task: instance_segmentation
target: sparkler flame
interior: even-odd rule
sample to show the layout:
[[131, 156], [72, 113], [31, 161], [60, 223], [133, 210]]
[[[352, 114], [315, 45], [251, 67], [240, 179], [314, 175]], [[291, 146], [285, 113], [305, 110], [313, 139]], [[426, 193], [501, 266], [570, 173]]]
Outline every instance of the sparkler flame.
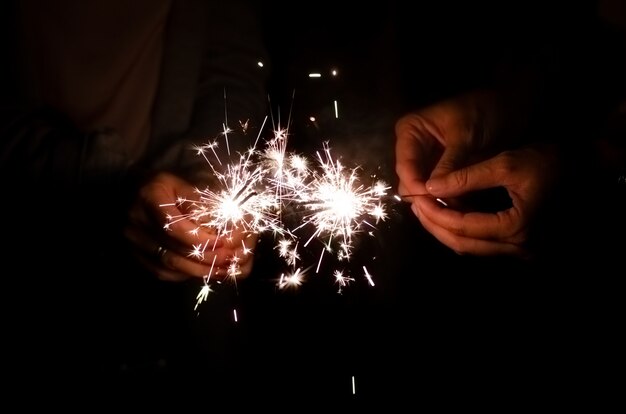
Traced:
[[[272, 137], [265, 142], [263, 148], [257, 148], [266, 120], [266, 116], [253, 146], [231, 163], [227, 163], [218, 157], [218, 140], [194, 148], [206, 161], [219, 186], [197, 188], [198, 200], [178, 199], [177, 205], [185, 204], [184, 214], [169, 218], [166, 227], [179, 220], [188, 219], [198, 224], [195, 232], [205, 227], [220, 237], [230, 237], [235, 230], [253, 234], [270, 232], [277, 236], [276, 251], [292, 271], [282, 274], [278, 282], [278, 288], [301, 286], [310, 267], [302, 268], [301, 250], [315, 240], [323, 244], [317, 263], [316, 274], [319, 270], [326, 251], [340, 261], [350, 261], [356, 236], [387, 218], [386, 206], [383, 202], [391, 186], [378, 179], [370, 185], [363, 183], [361, 167], [347, 168], [340, 160], [333, 157], [327, 141], [313, 164], [307, 157], [287, 150], [288, 129], [275, 128]], [[200, 258], [216, 246], [207, 244], [194, 245], [189, 255]], [[209, 283], [213, 265], [198, 296], [196, 306], [207, 298], [211, 290]], [[239, 273], [239, 258], [234, 257], [225, 273], [234, 280]], [[334, 276], [341, 289], [354, 280], [336, 269]], [[298, 225], [291, 229], [283, 220], [287, 210], [298, 217]], [[224, 124], [223, 136], [230, 156], [228, 134], [234, 132]], [[368, 283], [373, 286], [371, 276], [363, 266]], [[312, 229], [304, 242], [305, 229]], [[248, 129], [248, 121], [239, 125]], [[244, 245], [244, 254], [252, 254]]]
[[304, 216], [303, 225], [312, 224], [316, 230], [306, 243], [305, 248], [313, 238], [324, 238], [326, 250], [331, 251], [334, 244], [338, 244], [337, 256], [339, 260], [349, 260], [353, 246], [353, 236], [362, 231], [365, 225], [374, 227], [366, 218], [373, 217], [376, 224], [387, 217], [382, 200], [390, 187], [381, 181], [376, 182], [369, 188], [362, 183], [358, 173], [360, 168], [356, 167], [350, 170], [346, 170], [339, 160], [335, 160], [331, 157], [329, 145], [324, 143], [324, 157], [318, 152], [317, 154], [321, 172], [312, 172], [312, 179], [306, 187], [306, 191], [299, 193], [299, 202], [310, 212]]

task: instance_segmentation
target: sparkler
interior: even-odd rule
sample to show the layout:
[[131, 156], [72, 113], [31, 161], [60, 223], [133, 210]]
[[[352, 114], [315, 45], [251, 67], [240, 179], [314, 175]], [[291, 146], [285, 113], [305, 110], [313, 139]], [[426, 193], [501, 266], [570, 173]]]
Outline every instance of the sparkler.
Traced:
[[305, 183], [303, 190], [297, 194], [298, 204], [304, 206], [303, 224], [298, 228], [311, 225], [315, 229], [312, 234], [304, 244], [306, 248], [313, 239], [323, 240], [324, 248], [321, 253], [316, 272], [318, 272], [324, 252], [336, 251], [335, 255], [340, 260], [350, 260], [353, 246], [353, 237], [362, 231], [365, 226], [376, 228], [367, 218], [372, 217], [376, 223], [386, 218], [386, 214], [382, 199], [390, 187], [381, 181], [377, 181], [369, 187], [363, 184], [358, 173], [359, 167], [347, 170], [341, 162], [332, 158], [328, 142], [324, 146], [323, 156], [319, 151], [317, 155], [320, 171], [312, 171], [310, 180]]
[[[303, 266], [302, 249], [306, 249], [315, 241], [322, 243], [315, 272], [319, 273], [324, 256], [332, 256], [339, 261], [350, 261], [358, 234], [374, 228], [387, 217], [385, 202], [389, 186], [381, 180], [374, 179], [370, 185], [364, 182], [360, 166], [348, 168], [340, 160], [333, 157], [328, 142], [316, 154], [315, 163], [305, 156], [288, 151], [288, 129], [275, 127], [271, 138], [259, 145], [266, 122], [266, 117], [252, 146], [244, 154], [232, 155], [228, 143], [228, 135], [234, 132], [225, 123], [221, 135], [225, 141], [229, 158], [235, 158], [234, 162], [229, 163], [218, 156], [218, 140], [196, 147], [197, 154], [205, 159], [215, 180], [214, 186], [196, 189], [197, 200], [177, 199], [177, 205], [186, 204], [185, 213], [175, 217], [168, 217], [167, 227], [179, 220], [188, 219], [197, 224], [196, 233], [202, 228], [208, 228], [217, 235], [214, 242], [194, 246], [188, 255], [202, 259], [206, 252], [215, 249], [217, 238], [230, 238], [235, 231], [251, 234], [272, 233], [277, 240], [276, 249], [291, 271], [280, 276], [277, 284], [280, 289], [301, 286], [311, 266]], [[212, 291], [209, 284], [215, 259], [197, 297], [196, 308]], [[340, 293], [354, 278], [337, 269], [333, 273]], [[240, 258], [234, 257], [228, 267], [226, 275], [234, 279], [240, 272], [238, 263]], [[291, 228], [285, 221], [286, 217], [297, 218], [299, 224]], [[364, 277], [374, 287], [373, 279], [364, 266]], [[242, 128], [247, 128], [249, 124], [239, 122]], [[244, 247], [244, 255], [253, 253]]]
[[[416, 197], [432, 197], [432, 195], [428, 193], [414, 193], [416, 194], [399, 195], [395, 195], [394, 197], [397, 201], [412, 202], [411, 198]], [[435, 198], [436, 201], [443, 205], [447, 207], [448, 206], [447, 202], [440, 198]]]

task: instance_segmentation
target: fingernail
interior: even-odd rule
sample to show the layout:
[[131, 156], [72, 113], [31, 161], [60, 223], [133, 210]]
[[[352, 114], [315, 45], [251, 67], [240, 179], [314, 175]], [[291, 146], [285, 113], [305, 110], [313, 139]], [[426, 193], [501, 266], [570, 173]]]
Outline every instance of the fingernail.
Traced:
[[411, 207], [411, 209], [417, 218], [419, 218], [420, 214], [419, 216], [419, 211], [416, 205], [417, 204], [412, 204]]
[[439, 191], [442, 189], [442, 184], [441, 180], [435, 179], [429, 179], [426, 183], [426, 187], [427, 191], [431, 193]]

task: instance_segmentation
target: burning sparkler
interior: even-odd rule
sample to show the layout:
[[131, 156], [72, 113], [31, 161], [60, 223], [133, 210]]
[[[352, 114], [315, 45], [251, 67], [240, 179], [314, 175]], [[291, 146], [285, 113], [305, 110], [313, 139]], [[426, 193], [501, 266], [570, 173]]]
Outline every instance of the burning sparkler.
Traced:
[[[211, 229], [219, 237], [230, 237], [235, 230], [250, 234], [271, 233], [278, 239], [276, 249], [292, 272], [282, 274], [278, 282], [278, 288], [301, 286], [310, 267], [301, 265], [301, 249], [307, 248], [313, 241], [320, 241], [322, 245], [315, 272], [318, 273], [325, 254], [330, 254], [340, 261], [350, 261], [356, 236], [366, 229], [375, 229], [377, 223], [387, 217], [384, 201], [390, 187], [378, 179], [368, 186], [360, 175], [360, 167], [348, 168], [338, 159], [333, 158], [329, 145], [325, 143], [322, 152], [318, 151], [315, 164], [305, 156], [288, 151], [288, 129], [274, 128], [272, 137], [260, 148], [261, 135], [267, 120], [267, 116], [252, 147], [242, 154], [229, 154], [235, 161], [230, 163], [220, 158], [216, 149], [220, 143], [216, 140], [195, 148], [199, 156], [204, 157], [218, 185], [197, 190], [197, 200], [179, 199], [177, 205], [186, 204], [185, 213], [175, 217], [169, 217], [167, 227], [179, 220], [188, 219], [197, 224], [196, 233], [202, 228]], [[212, 245], [208, 243], [194, 246], [189, 255], [202, 259], [206, 252], [215, 249], [215, 240]], [[207, 298], [211, 290], [209, 282], [214, 269], [211, 265], [211, 271], [205, 278], [205, 282], [198, 295], [196, 306]], [[335, 269], [334, 276], [341, 289], [354, 279]], [[227, 270], [227, 275], [234, 279], [239, 273], [238, 258], [234, 257]], [[284, 221], [285, 217], [296, 215], [299, 224], [292, 228]], [[225, 125], [221, 135], [228, 150], [228, 134], [234, 132]], [[371, 276], [364, 267], [365, 275], [370, 285], [374, 285]], [[244, 254], [252, 254], [244, 245]], [[240, 123], [246, 129], [249, 123]], [[309, 236], [303, 236], [308, 228]]]
[[390, 187], [381, 181], [377, 181], [369, 187], [363, 184], [358, 174], [359, 167], [347, 171], [339, 160], [333, 160], [327, 142], [324, 147], [324, 156], [317, 154], [321, 171], [313, 171], [311, 180], [306, 184], [306, 191], [300, 192], [298, 202], [305, 207], [307, 212], [304, 216], [302, 226], [313, 225], [315, 230], [309, 239], [304, 244], [304, 248], [314, 239], [324, 238], [325, 251], [333, 251], [333, 245], [337, 246], [336, 255], [339, 260], [349, 260], [353, 246], [353, 236], [362, 231], [364, 226], [376, 227], [366, 219], [371, 216], [376, 223], [386, 218], [386, 213], [382, 200]]

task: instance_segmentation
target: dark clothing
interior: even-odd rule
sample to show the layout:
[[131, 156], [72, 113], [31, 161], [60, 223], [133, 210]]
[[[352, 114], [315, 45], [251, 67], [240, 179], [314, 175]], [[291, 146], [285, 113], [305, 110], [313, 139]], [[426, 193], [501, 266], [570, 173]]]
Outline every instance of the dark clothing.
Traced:
[[[15, 274], [7, 275], [6, 296], [9, 351], [4, 355], [15, 366], [13, 383], [52, 382], [55, 387], [81, 385], [93, 380], [109, 378], [115, 384], [138, 373], [156, 372], [169, 357], [181, 358], [191, 351], [195, 296], [199, 288], [197, 282], [178, 285], [159, 282], [145, 272], [131, 257], [122, 233], [130, 200], [141, 181], [153, 171], [168, 170], [199, 184], [210, 171], [206, 161], [196, 154], [191, 144], [205, 144], [221, 134], [227, 113], [229, 125], [238, 132], [238, 122], [249, 120], [252, 137], [235, 131], [229, 136], [232, 153], [249, 148], [266, 114], [266, 82], [269, 65], [254, 12], [246, 2], [213, 3], [207, 0], [172, 1], [162, 39], [162, 58], [158, 60], [158, 80], [151, 109], [150, 137], [140, 155], [128, 150], [127, 141], [138, 137], [121, 136], [115, 125], [102, 125], [87, 131], [56, 108], [44, 105], [41, 92], [33, 89], [22, 40], [20, 22], [21, 2], [7, 2], [2, 6], [3, 50], [7, 55], [2, 74], [0, 169], [2, 191], [16, 199], [16, 204], [2, 202], [2, 215], [11, 218], [4, 227], [4, 235], [12, 241], [5, 252], [14, 264]], [[205, 313], [206, 329], [211, 332], [205, 352], [221, 355], [233, 337], [224, 321], [230, 321], [234, 298], [233, 289], [223, 289], [225, 293], [217, 297], [219, 311]], [[216, 359], [224, 367], [228, 357]], [[102, 67], [104, 79], [112, 74]], [[66, 1], [52, 7], [70, 6]]]

